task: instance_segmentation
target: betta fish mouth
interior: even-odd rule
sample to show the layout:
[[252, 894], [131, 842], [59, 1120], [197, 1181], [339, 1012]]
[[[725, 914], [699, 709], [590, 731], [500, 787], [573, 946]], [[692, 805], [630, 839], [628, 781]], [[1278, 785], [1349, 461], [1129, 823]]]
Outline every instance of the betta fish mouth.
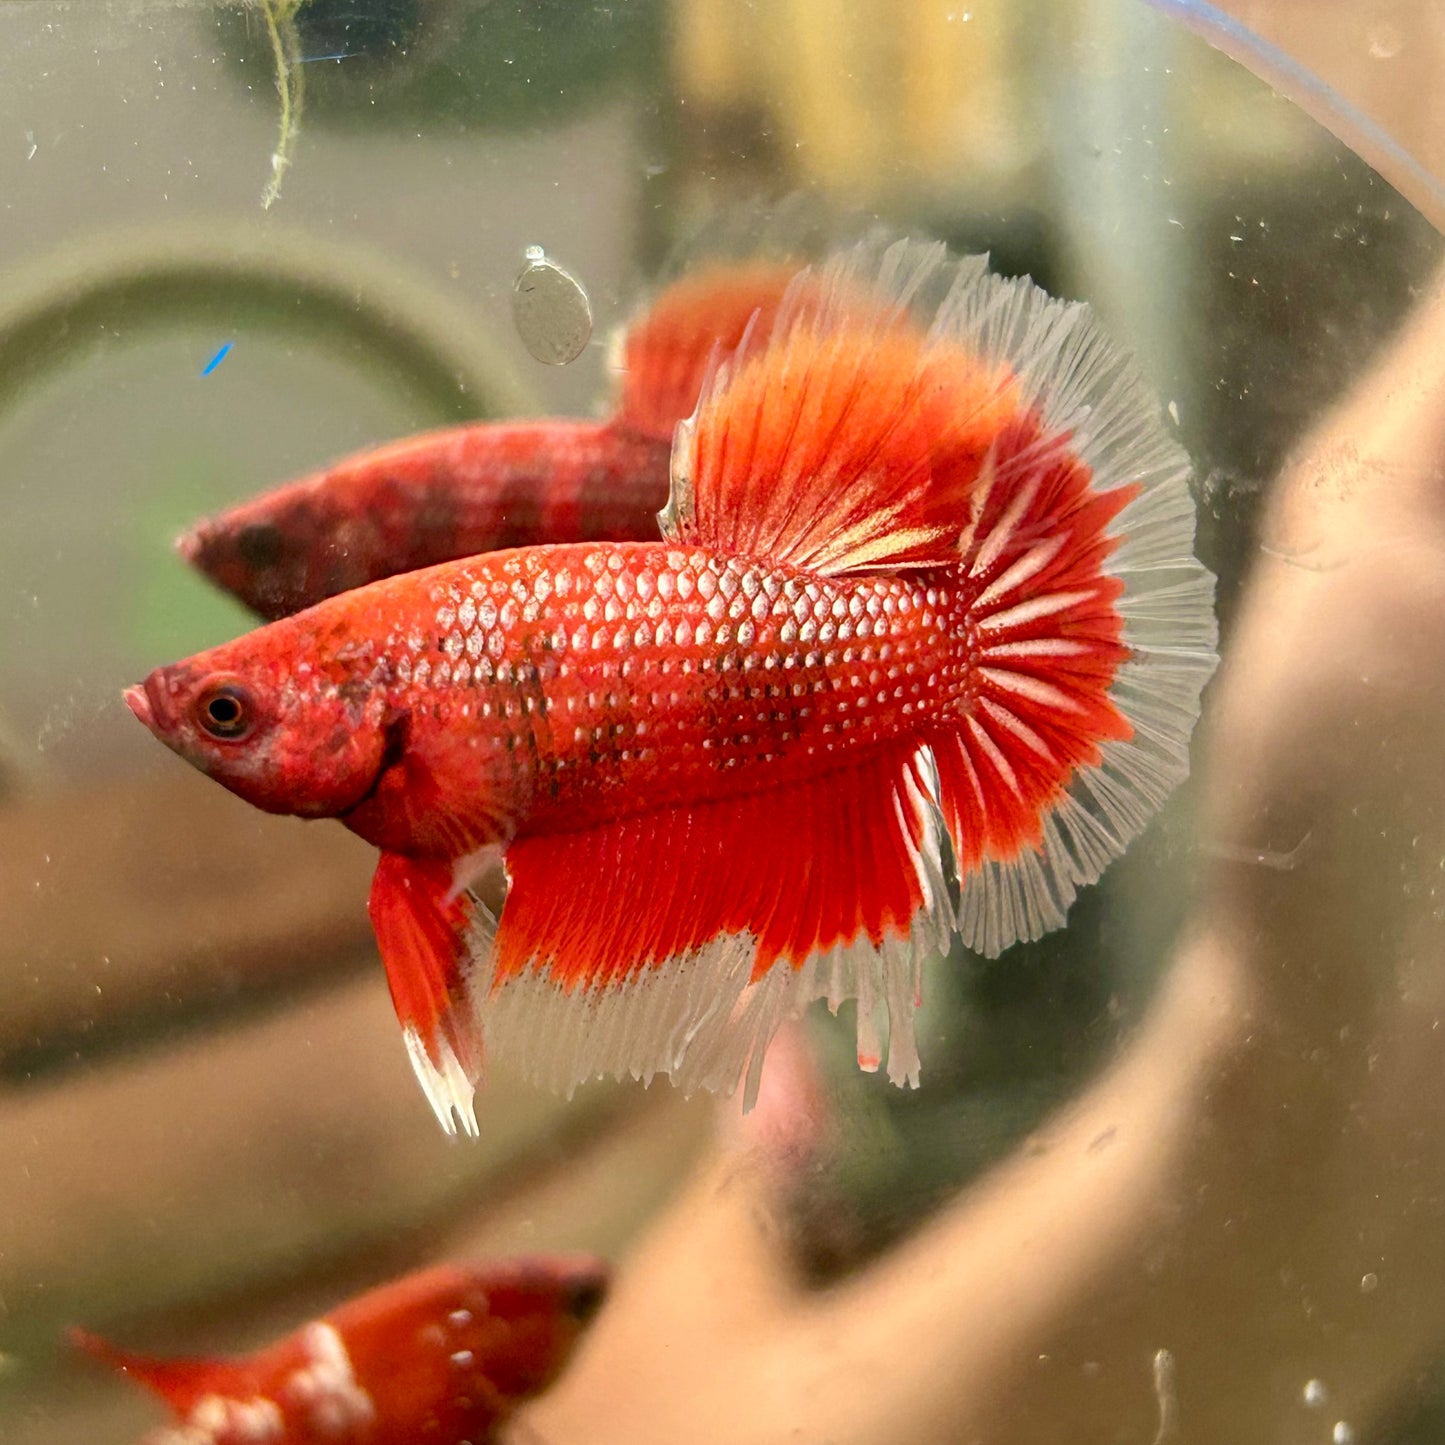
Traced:
[[175, 539], [175, 552], [219, 589], [229, 594], [266, 620], [276, 620], [299, 610], [306, 602], [306, 577], [298, 574], [296, 559], [289, 557], [286, 537], [277, 525], [266, 520], [227, 527], [227, 515], [198, 523]]
[[140, 684], [124, 689], [123, 699], [133, 715], [157, 737], [163, 737], [172, 720], [165, 693], [159, 674], [153, 672]]
[[149, 700], [143, 688], [137, 685], [126, 688], [122, 695], [128, 708], [139, 721], [149, 729], [154, 730], [155, 726], [154, 714]]
[[285, 540], [279, 527], [268, 521], [246, 523], [230, 532], [209, 522], [199, 523], [176, 538], [174, 545], [178, 554], [190, 564], [209, 574], [223, 570], [228, 565], [242, 564], [251, 570], [266, 571], [280, 567], [286, 558]]
[[174, 542], [175, 551], [190, 565], [200, 568], [208, 539], [204, 525], [199, 525], [177, 536]]

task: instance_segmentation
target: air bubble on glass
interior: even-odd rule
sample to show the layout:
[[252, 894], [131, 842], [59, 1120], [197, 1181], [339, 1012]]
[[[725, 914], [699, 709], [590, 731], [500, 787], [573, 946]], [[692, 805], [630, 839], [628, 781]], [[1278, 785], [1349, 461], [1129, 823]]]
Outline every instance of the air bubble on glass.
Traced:
[[1304, 1404], [1311, 1408], [1321, 1408], [1328, 1402], [1329, 1392], [1323, 1381], [1312, 1377], [1303, 1387], [1302, 1396]]
[[557, 366], [568, 365], [583, 353], [592, 336], [593, 320], [589, 297], [579, 280], [562, 265], [547, 256], [542, 247], [534, 244], [523, 251], [526, 264], [515, 282], [512, 298], [512, 311], [517, 333], [530, 354], [540, 363]]

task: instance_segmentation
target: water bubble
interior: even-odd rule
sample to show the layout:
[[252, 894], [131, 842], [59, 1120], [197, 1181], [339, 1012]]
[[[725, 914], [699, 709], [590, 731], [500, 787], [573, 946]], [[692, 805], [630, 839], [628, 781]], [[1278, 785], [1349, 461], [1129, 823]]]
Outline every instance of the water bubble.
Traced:
[[1371, 1293], [1378, 1287], [1379, 1281], [1378, 1275], [1374, 1272], [1367, 1272], [1361, 1277], [1360, 1284], [1360, 1289], [1362, 1293]]
[[1343, 1420], [1335, 1422], [1331, 1436], [1332, 1445], [1354, 1445], [1355, 1434], [1350, 1424]]
[[542, 364], [559, 366], [568, 364], [581, 355], [591, 338], [593, 322], [590, 302], [584, 289], [575, 276], [546, 255], [542, 247], [534, 245], [526, 248], [524, 257], [528, 263], [517, 278], [512, 295], [513, 318], [519, 336], [531, 355]]
[[1312, 1378], [1306, 1382], [1303, 1388], [1302, 1397], [1305, 1405], [1312, 1408], [1319, 1408], [1328, 1402], [1329, 1394], [1328, 1389], [1322, 1381], [1316, 1378]]

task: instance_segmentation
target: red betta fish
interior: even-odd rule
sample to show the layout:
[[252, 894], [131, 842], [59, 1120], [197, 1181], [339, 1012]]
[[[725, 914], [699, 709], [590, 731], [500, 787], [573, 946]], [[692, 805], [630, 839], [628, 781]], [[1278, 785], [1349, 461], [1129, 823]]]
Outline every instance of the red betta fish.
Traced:
[[471, 1266], [442, 1266], [414, 1274], [362, 1295], [258, 1352], [240, 1359], [153, 1359], [125, 1352], [86, 1331], [72, 1331], [76, 1345], [160, 1396], [181, 1423], [148, 1434], [145, 1445], [407, 1445], [429, 1440], [439, 1445], [485, 1445], [514, 1410], [555, 1381], [606, 1295], [607, 1268], [596, 1260], [557, 1258]]
[[554, 419], [477, 423], [430, 432], [365, 452], [201, 522], [178, 541], [179, 551], [213, 581], [265, 618], [280, 618], [336, 594], [391, 575], [500, 548], [559, 542], [653, 540], [657, 535], [656, 514], [666, 501], [673, 428], [693, 409], [712, 352], [735, 349], [752, 317], [770, 321], [798, 266], [758, 260], [714, 263], [669, 285], [620, 338], [617, 351], [621, 382], [613, 413], [605, 422]]
[[[443, 1125], [476, 1131], [472, 1096], [486, 1047], [562, 1090], [594, 1075], [672, 1076], [681, 1087], [755, 1091], [765, 1047], [780, 1024], [816, 998], [856, 999], [859, 1063], [881, 1062], [874, 1012], [887, 1005], [890, 1079], [917, 1083], [913, 1023], [923, 961], [955, 932], [987, 955], [1060, 926], [1079, 886], [1095, 880], [1187, 772], [1189, 736], [1214, 659], [1213, 579], [1194, 557], [1187, 459], [1169, 439], [1131, 363], [1102, 337], [1088, 312], [931, 245], [864, 243], [800, 273], [776, 313], [710, 374], [675, 443], [660, 541], [521, 548], [376, 582], [149, 676], [126, 700], [157, 737], [232, 791], [268, 811], [338, 819], [382, 850], [369, 908], [414, 1067]], [[481, 871], [500, 857], [508, 887], [499, 921], [468, 894]]]

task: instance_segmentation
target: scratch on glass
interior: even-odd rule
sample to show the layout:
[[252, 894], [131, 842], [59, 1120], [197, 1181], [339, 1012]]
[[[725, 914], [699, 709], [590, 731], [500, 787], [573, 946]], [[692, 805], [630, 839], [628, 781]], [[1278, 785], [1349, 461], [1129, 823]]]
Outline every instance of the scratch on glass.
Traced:
[[1160, 1422], [1152, 1445], [1163, 1445], [1177, 1437], [1178, 1421], [1175, 1362], [1171, 1351], [1161, 1348], [1153, 1356], [1153, 1380]]
[[1312, 830], [1308, 830], [1293, 847], [1286, 851], [1253, 848], [1216, 842], [1209, 845], [1206, 850], [1210, 855], [1224, 861], [1260, 866], [1278, 871], [1291, 871], [1298, 866], [1300, 855], [1312, 836]]
[[1292, 551], [1276, 547], [1261, 541], [1258, 545], [1261, 552], [1288, 565], [1308, 571], [1323, 573], [1336, 570], [1343, 565], [1343, 558], [1327, 562], [1307, 560], [1310, 554], [1318, 550], [1318, 543], [1297, 551]]

